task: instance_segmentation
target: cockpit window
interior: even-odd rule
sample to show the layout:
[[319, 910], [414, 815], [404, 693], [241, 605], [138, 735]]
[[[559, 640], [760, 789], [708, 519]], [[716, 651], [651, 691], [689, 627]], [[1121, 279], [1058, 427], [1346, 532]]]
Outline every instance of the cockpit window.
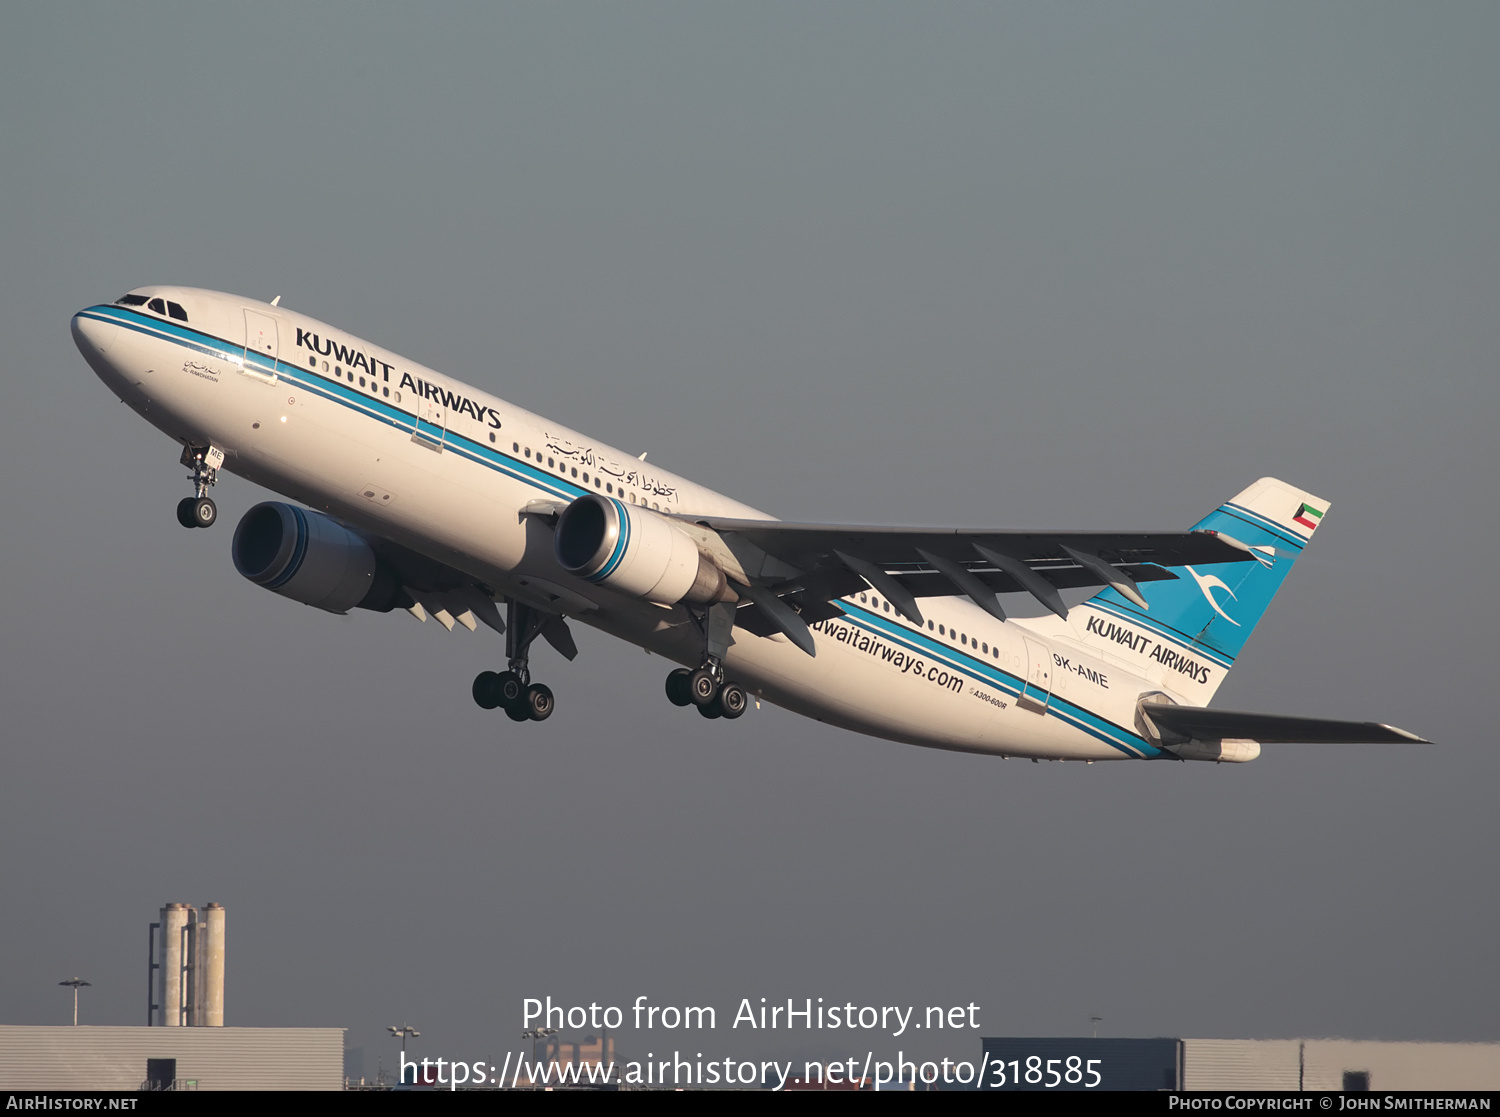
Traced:
[[127, 294], [116, 300], [116, 305], [135, 306], [139, 306], [143, 305], [148, 301], [145, 296], [133, 294]]
[[149, 309], [159, 314], [166, 315], [166, 307], [163, 299], [159, 298], [153, 298], [147, 305]]
[[186, 311], [180, 304], [168, 301], [167, 305], [169, 316], [175, 319], [186, 322], [188, 318]]

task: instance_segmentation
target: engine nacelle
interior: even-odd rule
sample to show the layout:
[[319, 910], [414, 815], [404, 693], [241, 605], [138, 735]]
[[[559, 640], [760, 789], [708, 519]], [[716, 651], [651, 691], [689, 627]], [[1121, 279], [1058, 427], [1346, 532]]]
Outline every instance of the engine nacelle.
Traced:
[[654, 602], [667, 605], [683, 602], [699, 604], [734, 598], [729, 596], [723, 571], [700, 551], [688, 535], [658, 513], [595, 494], [587, 494], [574, 500], [560, 515], [555, 532], [555, 554], [560, 565], [572, 575]]
[[401, 588], [391, 573], [381, 565], [370, 544], [327, 515], [279, 502], [264, 502], [251, 508], [239, 522], [233, 538], [232, 555], [237, 571], [256, 584], [303, 603], [341, 615], [354, 606], [386, 612], [396, 604]]

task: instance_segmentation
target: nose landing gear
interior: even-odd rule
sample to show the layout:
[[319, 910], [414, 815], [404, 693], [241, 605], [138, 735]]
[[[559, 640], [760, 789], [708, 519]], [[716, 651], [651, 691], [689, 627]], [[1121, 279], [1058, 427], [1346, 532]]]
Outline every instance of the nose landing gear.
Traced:
[[212, 446], [185, 445], [179, 463], [192, 469], [189, 479], [194, 483], [195, 497], [185, 498], [178, 503], [176, 511], [178, 522], [186, 528], [211, 527], [217, 520], [217, 508], [215, 502], [207, 496], [207, 490], [216, 483], [218, 472], [224, 461], [224, 451]]

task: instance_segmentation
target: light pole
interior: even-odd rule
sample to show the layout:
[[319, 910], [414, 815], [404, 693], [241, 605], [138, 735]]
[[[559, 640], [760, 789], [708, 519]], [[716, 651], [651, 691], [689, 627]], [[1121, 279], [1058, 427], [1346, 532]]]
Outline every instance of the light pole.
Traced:
[[403, 1023], [399, 1028], [394, 1026], [389, 1026], [388, 1031], [395, 1037], [399, 1037], [401, 1041], [401, 1053], [404, 1061], [406, 1050], [406, 1045], [407, 1037], [418, 1037], [421, 1033], [407, 1024]]
[[1104, 1018], [1097, 1016], [1092, 1016], [1090, 1017], [1093, 1027], [1093, 1038], [1097, 1038], [1098, 1025], [1102, 1020]]
[[73, 993], [73, 1026], [78, 1026], [78, 991], [80, 987], [92, 987], [90, 983], [74, 976], [73, 978], [60, 982], [59, 985], [72, 987]]
[[[388, 1026], [388, 1031], [395, 1037], [399, 1037], [401, 1041], [401, 1061], [398, 1065], [398, 1085], [403, 1084], [407, 1037], [418, 1037], [421, 1033], [404, 1022], [400, 1027]], [[416, 1079], [414, 1074], [414, 1083], [427, 1084]]]
[[530, 1039], [532, 1046], [532, 1065], [531, 1072], [528, 1076], [529, 1081], [534, 1074], [537, 1062], [536, 1047], [537, 1041], [557, 1034], [558, 1029], [546, 1028], [525, 1030], [521, 1034], [521, 1038], [525, 1040]]

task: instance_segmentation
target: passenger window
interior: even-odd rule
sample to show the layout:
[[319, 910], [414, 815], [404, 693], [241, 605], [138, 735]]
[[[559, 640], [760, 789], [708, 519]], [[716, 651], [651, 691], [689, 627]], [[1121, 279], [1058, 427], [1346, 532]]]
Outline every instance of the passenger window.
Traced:
[[594, 482], [596, 489], [601, 487], [601, 482], [599, 478], [595, 477]]
[[165, 302], [160, 298], [151, 299], [147, 305], [149, 309], [159, 314], [166, 314]]
[[865, 603], [867, 599], [865, 594], [861, 593], [859, 596], [859, 600], [861, 603]]
[[529, 459], [531, 456], [531, 450], [528, 446], [524, 452], [525, 457]]
[[988, 654], [989, 650], [987, 643], [982, 643], [982, 651], [986, 654]]
[[612, 495], [613, 495], [613, 488], [612, 484], [606, 484], [606, 491]]
[[147, 300], [145, 296], [131, 294], [127, 294], [116, 300], [116, 305], [133, 306], [141, 306], [146, 304]]
[[935, 630], [935, 625], [933, 621], [929, 619], [927, 622], [927, 626], [929, 630]]
[[513, 443], [513, 452], [519, 452], [520, 448], [518, 443]]
[[890, 612], [890, 606], [888, 602], [882, 602], [882, 607], [885, 612]]
[[940, 635], [946, 635], [946, 631], [943, 625], [939, 625], [939, 631]]
[[496, 442], [496, 437], [494, 433], [490, 431], [489, 435], [489, 439], [492, 444]]
[[549, 468], [553, 468], [555, 464], [554, 459], [548, 457], [547, 461]]
[[188, 318], [186, 311], [181, 305], [174, 302], [167, 302], [169, 317], [186, 322]]
[[589, 480], [589, 474], [584, 470], [582, 477], [583, 482], [587, 483]]
[[578, 469], [574, 466], [571, 470], [571, 475], [576, 478], [579, 474]]

